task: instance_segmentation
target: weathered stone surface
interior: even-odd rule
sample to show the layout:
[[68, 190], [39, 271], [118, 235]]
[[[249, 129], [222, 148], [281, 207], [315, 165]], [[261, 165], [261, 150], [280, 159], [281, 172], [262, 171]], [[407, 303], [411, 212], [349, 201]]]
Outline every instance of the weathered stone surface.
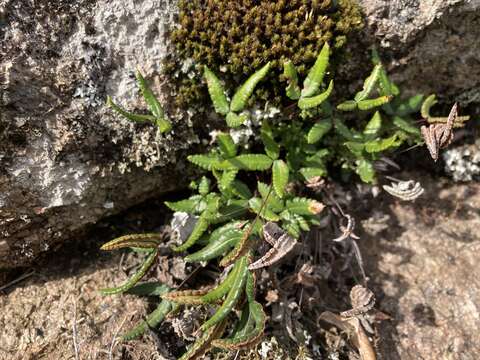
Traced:
[[174, 8], [166, 1], [143, 1], [140, 5], [132, 1], [46, 1], [0, 1], [1, 27], [0, 67], [2, 79], [0, 177], [0, 268], [26, 264], [57, 241], [67, 238], [86, 224], [139, 202], [150, 196], [178, 188], [185, 179], [179, 152], [197, 140], [185, 116], [177, 121], [174, 113], [175, 132], [161, 137], [153, 126], [133, 124], [115, 116], [103, 105], [107, 94], [131, 109], [144, 109], [137, 92], [133, 74], [137, 66], [152, 80], [154, 90], [160, 93], [159, 71], [166, 48], [164, 37], [165, 27], [171, 20]]
[[436, 93], [441, 97], [455, 98], [464, 104], [480, 102], [480, 59], [478, 55], [480, 51], [480, 0], [400, 0], [396, 1], [384, 0], [359, 0], [366, 15], [368, 31], [373, 35], [374, 41], [380, 44], [383, 55], [390, 60], [389, 68], [395, 79], [418, 93]]
[[[178, 173], [183, 171], [180, 153], [198, 140], [189, 123], [188, 113], [181, 115], [169, 108], [176, 132], [161, 138], [152, 126], [133, 124], [114, 116], [103, 105], [107, 94], [130, 109], [143, 109], [132, 75], [138, 66], [153, 83], [154, 90], [161, 93], [162, 81], [158, 75], [167, 48], [164, 36], [166, 27], [173, 19], [176, 1], [84, 0], [74, 2], [63, 0], [0, 0], [0, 80], [2, 88], [0, 107], [0, 256], [0, 268], [29, 264], [39, 252], [47, 250], [53, 244], [67, 238], [86, 224], [136, 203], [152, 195], [178, 188]], [[465, 102], [479, 102], [480, 65], [478, 60], [480, 27], [480, 1], [413, 1], [360, 0], [367, 16], [369, 41], [379, 41], [397, 80], [419, 91], [454, 96]]]

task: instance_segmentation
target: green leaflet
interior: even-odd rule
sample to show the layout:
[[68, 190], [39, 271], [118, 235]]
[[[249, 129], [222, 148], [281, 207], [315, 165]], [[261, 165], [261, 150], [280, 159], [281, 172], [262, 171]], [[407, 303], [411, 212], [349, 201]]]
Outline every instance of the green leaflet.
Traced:
[[202, 249], [185, 257], [184, 260], [187, 262], [192, 262], [207, 261], [213, 259], [222, 255], [228, 250], [234, 247], [237, 242], [241, 240], [243, 233], [241, 230], [235, 229], [230, 229], [230, 230], [221, 235], [220, 239], [215, 242], [211, 242], [206, 246]]
[[209, 236], [208, 243], [211, 244], [216, 243], [214, 242], [220, 241], [223, 235], [231, 230], [237, 229], [239, 230], [243, 228], [246, 224], [248, 222], [245, 220], [243, 221], [232, 221], [216, 228]]
[[402, 102], [396, 109], [395, 112], [396, 115], [401, 117], [415, 113], [417, 113], [421, 108], [423, 102], [424, 96], [419, 94], [411, 97]]
[[398, 138], [397, 134], [395, 134], [388, 138], [370, 141], [365, 143], [365, 151], [369, 153], [375, 153], [382, 152], [390, 148], [398, 146], [397, 138]]
[[309, 180], [310, 178], [318, 176], [323, 177], [327, 175], [327, 171], [325, 167], [304, 167], [299, 170], [299, 171], [306, 180]]
[[102, 245], [100, 249], [109, 251], [110, 250], [114, 250], [122, 248], [132, 247], [141, 248], [149, 248], [154, 249], [161, 243], [162, 239], [161, 234], [157, 233], [148, 233], [144, 234], [132, 234], [119, 237], [112, 240]]
[[368, 183], [373, 183], [375, 179], [375, 172], [373, 166], [373, 164], [369, 161], [365, 159], [361, 159], [357, 161], [356, 168], [355, 170], [360, 177], [363, 182]]
[[283, 210], [284, 206], [284, 201], [279, 197], [278, 197], [276, 193], [272, 191], [272, 185], [270, 186], [258, 180], [257, 184], [257, 188], [262, 198], [265, 207], [267, 207], [273, 211], [276, 212]]
[[146, 102], [149, 108], [149, 109], [156, 119], [164, 119], [164, 113], [163, 109], [161, 105], [146, 82], [140, 71], [136, 70], [136, 77], [139, 87]]
[[267, 120], [264, 120], [262, 126], [260, 133], [260, 135], [262, 142], [263, 142], [266, 154], [272, 159], [274, 160], [278, 158], [280, 150], [280, 146], [277, 144], [273, 138], [271, 129], [270, 128]]
[[343, 111], [352, 111], [356, 109], [357, 107], [357, 102], [353, 100], [347, 100], [338, 105], [337, 104], [337, 109]]
[[216, 112], [222, 115], [226, 115], [229, 111], [229, 105], [226, 97], [225, 92], [221, 83], [217, 76], [206, 66], [204, 66], [204, 76], [207, 83], [208, 91]]
[[334, 121], [334, 125], [335, 131], [343, 137], [348, 140], [353, 141], [355, 140], [354, 134], [352, 132], [339, 118], [335, 118]]
[[246, 184], [239, 180], [234, 180], [231, 184], [231, 189], [234, 194], [239, 197], [247, 200], [251, 198], [253, 196], [250, 190]]
[[310, 70], [303, 84], [303, 88], [301, 92], [301, 97], [303, 98], [312, 96], [316, 94], [323, 80], [327, 66], [328, 66], [330, 49], [328, 43], [325, 43], [313, 66]]
[[239, 115], [233, 112], [229, 112], [226, 117], [226, 122], [229, 127], [233, 128], [241, 126], [248, 118], [249, 117], [245, 114], [241, 114]]
[[319, 213], [324, 209], [324, 205], [315, 200], [311, 199], [297, 197], [286, 201], [286, 209], [290, 212], [294, 214], [301, 215], [314, 215]]
[[251, 303], [255, 301], [255, 290], [256, 280], [255, 273], [251, 271], [249, 271], [247, 275], [246, 288], [247, 301]]
[[386, 104], [391, 101], [392, 97], [390, 96], [383, 96], [373, 99], [363, 100], [359, 101], [357, 105], [359, 110], [369, 110], [383, 105]]
[[427, 119], [430, 117], [431, 117], [430, 112], [431, 107], [435, 105], [437, 103], [436, 96], [435, 94], [431, 94], [425, 99], [421, 106], [421, 114], [422, 118]]
[[353, 154], [357, 157], [362, 157], [363, 154], [362, 154], [365, 148], [365, 144], [362, 142], [348, 141], [350, 142], [345, 142], [344, 144], [350, 151]]
[[364, 82], [363, 89], [363, 90], [359, 92], [355, 95], [354, 99], [357, 103], [368, 98], [373, 90], [378, 80], [382, 67], [383, 66], [379, 64], [374, 66], [374, 68], [371, 73]]
[[241, 261], [237, 261], [232, 268], [227, 276], [222, 283], [221, 283], [212, 290], [206, 294], [202, 296], [202, 301], [205, 303], [211, 303], [219, 300], [229, 292], [233, 285], [240, 269]]
[[227, 315], [231, 312], [238, 301], [245, 288], [245, 284], [248, 272], [248, 260], [247, 256], [244, 256], [238, 260], [238, 269], [235, 275], [233, 283], [226, 297], [224, 302], [212, 317], [202, 324], [200, 328], [202, 330], [206, 330], [225, 319]]
[[314, 125], [313, 126], [308, 133], [307, 137], [307, 141], [309, 144], [313, 144], [319, 141], [332, 127], [332, 122], [331, 118], [328, 118], [318, 122]]
[[244, 328], [235, 336], [231, 338], [212, 340], [212, 346], [227, 350], [236, 350], [251, 347], [260, 341], [263, 335], [266, 321], [266, 316], [260, 303], [255, 301], [248, 303], [250, 317], [254, 324], [253, 329], [249, 326], [250, 322], [247, 322]]
[[154, 124], [156, 123], [156, 119], [154, 116], [150, 115], [145, 115], [135, 114], [127, 111], [123, 109], [114, 103], [112, 99], [108, 95], [107, 100], [107, 106], [108, 106], [121, 115], [127, 119], [131, 121], [143, 123], [144, 122], [149, 122]]
[[237, 242], [233, 250], [223, 257], [219, 264], [220, 266], [225, 267], [235, 262], [249, 250], [250, 243], [249, 240], [250, 237], [255, 230], [255, 227], [257, 218], [256, 217], [249, 226], [244, 232], [241, 240]]
[[150, 253], [137, 272], [125, 283], [117, 287], [111, 288], [105, 288], [100, 290], [103, 295], [109, 295], [122, 293], [128, 290], [134, 286], [146, 273], [154, 262], [156, 258], [158, 253], [158, 249], [156, 249]]
[[197, 155], [189, 155], [187, 158], [188, 160], [197, 166], [202, 168], [206, 170], [211, 170], [218, 167], [222, 160], [219, 156], [215, 155], [205, 155], [199, 154]]
[[282, 160], [274, 160], [272, 168], [272, 177], [273, 187], [277, 195], [282, 199], [285, 194], [285, 189], [289, 179], [289, 169], [286, 163]]
[[217, 136], [217, 142], [222, 153], [225, 158], [230, 158], [235, 156], [237, 152], [237, 147], [229, 133], [219, 133]]
[[131, 330], [126, 333], [122, 336], [122, 341], [129, 341], [134, 339], [144, 334], [147, 328], [156, 328], [165, 318], [168, 314], [176, 309], [178, 306], [166, 300], [162, 300], [154, 311], [148, 315], [144, 321], [142, 321]]
[[238, 172], [237, 168], [232, 170], [229, 170], [223, 171], [219, 184], [220, 188], [225, 189], [229, 188], [234, 180]]
[[195, 195], [187, 199], [174, 202], [164, 202], [167, 207], [174, 211], [181, 212], [194, 213], [198, 212], [203, 198], [201, 195]]
[[208, 194], [210, 189], [210, 185], [211, 181], [206, 177], [204, 175], [201, 179], [201, 180], [198, 187], [199, 194], [204, 196]]
[[204, 211], [198, 219], [192, 232], [187, 240], [181, 245], [172, 247], [173, 251], [178, 252], [184, 251], [193, 246], [208, 228], [210, 224], [208, 217], [209, 216], [208, 211]]
[[249, 98], [252, 94], [257, 84], [266, 76], [270, 69], [271, 64], [269, 61], [266, 65], [249, 77], [243, 85], [237, 90], [232, 99], [230, 106], [230, 110], [233, 112], [238, 112], [244, 110], [245, 107]]
[[159, 282], [148, 282], [146, 283], [138, 284], [128, 290], [127, 293], [136, 295], [141, 296], [160, 296], [170, 291], [170, 288], [166, 285]]
[[308, 98], [302, 97], [298, 102], [298, 107], [303, 110], [313, 108], [318, 106], [324, 102], [330, 95], [333, 90], [333, 80], [331, 80], [329, 84], [327, 89], [322, 93], [316, 96]]
[[235, 157], [225, 160], [217, 166], [226, 170], [228, 169], [232, 169], [249, 170], [253, 171], [258, 170], [266, 170], [270, 168], [272, 164], [272, 159], [264, 154], [246, 154], [242, 155], [239, 155]]
[[378, 135], [379, 132], [382, 126], [382, 119], [379, 112], [377, 111], [376, 111], [371, 119], [367, 124], [363, 132], [364, 135], [368, 138], [372, 138]]
[[296, 100], [300, 98], [301, 91], [298, 82], [298, 76], [297, 71], [292, 61], [288, 60], [289, 61], [284, 62], [284, 75], [288, 81], [288, 85], [286, 89], [286, 93], [289, 98], [293, 100]]
[[396, 115], [393, 119], [393, 124], [397, 127], [406, 132], [415, 135], [420, 136], [420, 130], [409, 121], [408, 121], [397, 116]]
[[147, 121], [152, 123], [156, 125], [162, 133], [166, 132], [171, 130], [171, 124], [165, 117], [163, 109], [161, 105], [147, 84], [141, 73], [137, 70], [136, 75], [137, 82], [144, 98], [148, 105], [149, 109], [153, 116], [149, 115], [139, 115], [127, 112], [115, 104], [113, 102], [109, 96], [107, 99], [107, 105], [123, 116], [132, 121], [141, 122]]
[[261, 198], [256, 197], [254, 197], [249, 200], [249, 205], [253, 212], [257, 214], [262, 218], [268, 221], [272, 221], [276, 222], [280, 219], [278, 215], [273, 212], [268, 206], [262, 206], [263, 203]]

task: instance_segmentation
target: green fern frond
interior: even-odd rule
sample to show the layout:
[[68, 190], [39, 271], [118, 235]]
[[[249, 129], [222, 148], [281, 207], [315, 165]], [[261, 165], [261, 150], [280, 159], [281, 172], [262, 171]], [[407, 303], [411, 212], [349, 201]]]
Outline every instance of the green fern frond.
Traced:
[[186, 158], [195, 165], [206, 170], [218, 169], [219, 165], [223, 160], [217, 155], [210, 154], [208, 155], [196, 154], [198, 155], [191, 155]]
[[424, 97], [423, 95], [419, 94], [411, 97], [410, 97], [404, 101], [397, 107], [394, 114], [401, 117], [416, 113], [421, 109], [423, 103]]
[[309, 131], [307, 137], [307, 142], [310, 144], [314, 144], [318, 142], [325, 134], [329, 132], [332, 127], [332, 122], [331, 118], [327, 118], [327, 119], [322, 120], [314, 125], [312, 127]]
[[229, 158], [234, 157], [237, 153], [237, 147], [229, 133], [220, 133], [218, 134], [217, 135], [217, 142], [222, 153], [222, 154], [225, 158]]
[[232, 99], [230, 106], [230, 110], [233, 112], [238, 112], [244, 110], [248, 100], [249, 99], [258, 83], [267, 75], [269, 71], [271, 66], [271, 62], [269, 62], [259, 70], [249, 77], [241, 87], [237, 90]]
[[126, 282], [118, 287], [108, 288], [101, 289], [100, 292], [104, 295], [109, 295], [122, 293], [128, 290], [134, 286], [137, 282], [141, 280], [153, 264], [158, 254], [158, 249], [155, 249], [150, 253], [137, 272]]
[[229, 106], [228, 101], [225, 95], [225, 92], [221, 83], [217, 76], [206, 66], [204, 66], [204, 76], [207, 83], [208, 91], [216, 112], [222, 115], [226, 115], [229, 111]]
[[237, 261], [238, 265], [238, 269], [236, 272], [231, 286], [222, 305], [218, 309], [213, 316], [201, 325], [200, 329], [204, 331], [224, 320], [232, 311], [240, 299], [241, 294], [244, 292], [245, 286], [246, 281], [248, 273], [248, 256], [244, 256]]
[[140, 71], [137, 70], [135, 75], [140, 89], [143, 96], [148, 106], [150, 111], [156, 119], [163, 119], [165, 115], [164, 116], [164, 111], [161, 105], [146, 82]]
[[368, 110], [384, 105], [388, 103], [392, 100], [392, 96], [381, 96], [377, 98], [358, 101], [357, 105], [359, 110], [364, 110], [362, 111]]
[[165, 205], [172, 210], [178, 212], [195, 213], [199, 211], [203, 197], [200, 195], [194, 195], [187, 199], [178, 201], [176, 202], [167, 202], [169, 201], [164, 202]]
[[327, 100], [333, 90], [333, 80], [331, 80], [329, 84], [327, 89], [322, 93], [316, 96], [308, 98], [302, 97], [298, 102], [298, 107], [303, 110], [317, 107]]
[[330, 48], [328, 44], [329, 43], [325, 43], [313, 66], [310, 70], [303, 84], [303, 88], [301, 92], [301, 97], [303, 98], [310, 97], [317, 94], [319, 88], [322, 83], [327, 67], [329, 63], [329, 58]]
[[102, 245], [100, 249], [109, 251], [124, 248], [128, 248], [132, 247], [139, 248], [155, 249], [161, 243], [162, 239], [161, 234], [157, 233], [147, 233], [143, 234], [131, 234], [122, 236], [112, 240]]
[[266, 155], [262, 154], [244, 154], [225, 160], [218, 166], [224, 169], [235, 169], [255, 171], [266, 170], [270, 168], [272, 164], [272, 159]]
[[284, 70], [283, 74], [288, 81], [288, 85], [286, 89], [286, 93], [289, 98], [293, 100], [299, 99], [301, 95], [301, 91], [298, 82], [298, 76], [297, 71], [292, 61], [288, 60], [288, 61], [284, 62]]
[[306, 198], [297, 197], [286, 201], [286, 209], [290, 212], [294, 214], [301, 215], [315, 215], [319, 213], [324, 209], [324, 205], [319, 202], [315, 200]]
[[436, 100], [436, 96], [435, 94], [431, 94], [424, 100], [421, 106], [421, 114], [422, 118], [427, 119], [430, 117], [431, 117], [430, 112], [431, 107], [435, 105], [435, 104], [439, 102]]
[[354, 99], [356, 102], [360, 102], [368, 98], [374, 89], [377, 82], [379, 78], [380, 72], [383, 66], [379, 64], [374, 66], [374, 68], [369, 76], [368, 76], [364, 82], [362, 91], [358, 92], [355, 96]]
[[248, 118], [249, 117], [245, 114], [241, 114], [239, 115], [231, 111], [227, 113], [226, 120], [227, 125], [231, 128], [235, 128], [241, 126]]
[[289, 169], [286, 163], [282, 160], [274, 160], [272, 168], [272, 179], [273, 187], [277, 195], [281, 198], [283, 198], [285, 194], [285, 188], [288, 182], [289, 178]]

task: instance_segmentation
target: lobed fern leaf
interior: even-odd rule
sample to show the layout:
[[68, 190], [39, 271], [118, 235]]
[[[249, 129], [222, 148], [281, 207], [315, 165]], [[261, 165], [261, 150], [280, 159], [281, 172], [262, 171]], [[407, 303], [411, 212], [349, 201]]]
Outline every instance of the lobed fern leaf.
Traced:
[[229, 127], [234, 128], [241, 126], [248, 118], [249, 117], [245, 114], [241, 114], [239, 115], [233, 112], [229, 112], [226, 117], [226, 122]]
[[358, 101], [357, 105], [359, 110], [369, 110], [386, 104], [390, 102], [392, 98], [392, 96], [381, 96], [376, 98]]
[[238, 112], [244, 110], [247, 104], [248, 99], [249, 99], [258, 83], [267, 75], [269, 71], [271, 66], [271, 62], [269, 62], [259, 70], [249, 77], [243, 85], [237, 90], [232, 99], [230, 106], [230, 110], [233, 112]]
[[286, 91], [287, 97], [293, 100], [299, 99], [301, 95], [301, 91], [298, 82], [298, 76], [297, 71], [292, 61], [288, 60], [289, 61], [284, 62], [284, 71], [283, 75], [287, 78], [288, 84]]
[[281, 198], [283, 198], [285, 194], [285, 189], [289, 179], [289, 169], [286, 163], [282, 160], [274, 160], [272, 168], [272, 179], [273, 187], [277, 195]]
[[371, 73], [366, 79], [364, 82], [362, 91], [358, 92], [355, 96], [354, 99], [357, 103], [368, 98], [374, 89], [377, 82], [379, 78], [380, 72], [383, 66], [379, 64], [374, 66], [374, 68]]
[[224, 157], [225, 158], [229, 158], [234, 157], [237, 153], [237, 147], [229, 133], [219, 133], [217, 136], [217, 142], [222, 153]]
[[303, 88], [301, 92], [301, 97], [303, 98], [312, 96], [316, 94], [322, 82], [329, 62], [330, 48], [328, 44], [329, 43], [325, 43], [313, 66], [310, 70], [303, 84]]
[[204, 66], [204, 77], [207, 83], [208, 91], [216, 112], [222, 115], [227, 115], [229, 111], [229, 106], [228, 101], [225, 95], [225, 92], [221, 83], [217, 76], [206, 66]]
[[333, 91], [333, 80], [331, 80], [329, 84], [327, 89], [322, 93], [316, 96], [308, 98], [302, 97], [298, 102], [298, 107], [303, 110], [312, 108], [317, 107], [323, 103], [330, 96], [332, 91]]
[[307, 138], [307, 142], [310, 144], [314, 144], [318, 142], [325, 134], [329, 132], [332, 127], [332, 122], [331, 118], [328, 118], [318, 122], [314, 125], [313, 126], [308, 133]]

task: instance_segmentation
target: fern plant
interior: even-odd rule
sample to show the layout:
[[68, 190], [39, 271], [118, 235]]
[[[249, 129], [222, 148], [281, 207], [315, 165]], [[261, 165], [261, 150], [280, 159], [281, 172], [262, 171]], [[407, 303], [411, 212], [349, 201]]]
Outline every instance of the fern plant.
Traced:
[[[145, 261], [131, 279], [121, 286], [102, 290], [106, 294], [115, 294], [127, 291], [140, 294], [156, 294], [162, 298], [158, 308], [133, 330], [122, 337], [127, 340], [141, 335], [148, 326], [156, 326], [169, 313], [175, 311], [184, 305], [208, 306], [214, 308], [214, 314], [200, 326], [198, 339], [180, 359], [197, 359], [211, 348], [234, 350], [251, 346], [261, 339], [265, 326], [266, 316], [261, 304], [255, 300], [255, 267], [250, 266], [257, 256], [258, 240], [264, 239], [273, 245], [272, 251], [280, 251], [282, 246], [267, 239], [272, 238], [297, 240], [314, 225], [318, 225], [324, 205], [316, 199], [306, 197], [291, 184], [310, 181], [315, 178], [328, 176], [328, 168], [334, 166], [357, 173], [362, 181], [369, 183], [377, 182], [373, 163], [381, 156], [405, 143], [421, 143], [420, 131], [410, 117], [423, 107], [422, 112], [427, 114], [434, 101], [419, 95], [406, 99], [399, 98], [400, 90], [388, 77], [376, 53], [373, 54], [373, 70], [353, 98], [335, 105], [329, 100], [334, 88], [333, 79], [325, 80], [329, 63], [330, 49], [326, 43], [300, 87], [297, 71], [290, 60], [284, 63], [284, 75], [288, 82], [286, 90], [287, 96], [296, 102], [299, 111], [276, 122], [263, 121], [258, 131], [262, 143], [261, 150], [251, 153], [237, 145], [228, 131], [220, 132], [216, 138], [216, 145], [205, 154], [189, 155], [188, 160], [208, 173], [193, 186], [196, 193], [184, 200], [165, 203], [171, 210], [196, 216], [197, 220], [192, 231], [183, 243], [173, 248], [174, 252], [183, 253], [186, 262], [215, 262], [224, 269], [224, 280], [205, 288], [169, 291], [158, 284], [136, 285], [154, 263], [160, 238], [157, 234], [140, 234], [124, 236], [104, 244], [102, 249], [109, 250], [127, 247], [146, 252]], [[215, 112], [224, 117], [228, 130], [242, 126], [248, 118], [247, 103], [257, 84], [263, 80], [270, 70], [269, 62], [244, 82], [229, 101], [221, 81], [208, 67], [204, 66], [204, 76]], [[110, 101], [112, 108], [132, 120], [147, 119], [166, 129], [163, 113], [138, 72], [139, 85], [153, 115], [139, 115], [126, 114]], [[262, 222], [278, 224], [278, 235], [266, 234], [267, 225], [262, 226]], [[346, 125], [353, 118], [358, 119], [352, 127]]]

